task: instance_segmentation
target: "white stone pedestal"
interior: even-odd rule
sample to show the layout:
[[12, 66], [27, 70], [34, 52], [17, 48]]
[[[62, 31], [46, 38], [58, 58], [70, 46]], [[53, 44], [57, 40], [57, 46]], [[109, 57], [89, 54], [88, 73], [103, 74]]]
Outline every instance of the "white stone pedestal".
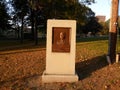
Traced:
[[65, 75], [53, 74], [54, 75], [50, 74], [43, 73], [42, 77], [42, 81], [45, 83], [58, 82], [74, 82], [78, 81], [78, 76], [76, 75], [71, 75], [67, 74], [69, 75]]
[[[43, 83], [50, 82], [74, 82], [78, 81], [78, 77], [75, 73], [75, 59], [76, 43], [76, 21], [74, 20], [48, 20], [47, 23], [47, 41], [46, 62], [46, 69], [42, 76], [42, 81]], [[54, 39], [53, 35], [58, 33], [63, 32], [64, 32], [64, 27], [65, 29], [66, 37], [65, 37], [68, 41], [69, 47], [69, 51], [67, 48], [65, 53], [64, 49], [59, 51], [58, 49], [58, 51], [54, 51], [52, 50], [53, 46], [53, 40], [54, 42], [53, 37]], [[53, 34], [53, 28], [58, 28], [62, 29], [61, 31], [56, 29], [55, 33]], [[58, 38], [57, 35], [56, 37]], [[54, 43], [56, 43], [55, 41]], [[67, 31], [68, 30], [70, 31]], [[59, 50], [59, 47], [58, 48]]]

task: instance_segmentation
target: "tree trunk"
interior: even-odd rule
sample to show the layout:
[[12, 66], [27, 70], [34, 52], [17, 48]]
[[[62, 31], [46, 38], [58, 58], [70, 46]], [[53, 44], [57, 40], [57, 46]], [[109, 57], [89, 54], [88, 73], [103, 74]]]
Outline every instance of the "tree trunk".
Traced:
[[23, 16], [21, 20], [22, 20], [21, 32], [21, 43], [23, 43], [24, 34], [23, 36], [24, 33], [23, 32], [23, 27], [24, 21], [23, 23], [24, 18]]
[[37, 11], [35, 11], [35, 45], [38, 45], [38, 37], [37, 24], [38, 24], [37, 21]]
[[20, 37], [20, 28], [18, 26], [17, 35], [19, 37], [17, 37], [19, 41]]
[[34, 27], [34, 18], [35, 14], [34, 16], [34, 10], [31, 9], [31, 39], [34, 40], [35, 39], [34, 36], [35, 38], [34, 33], [35, 33], [34, 30], [35, 32]]

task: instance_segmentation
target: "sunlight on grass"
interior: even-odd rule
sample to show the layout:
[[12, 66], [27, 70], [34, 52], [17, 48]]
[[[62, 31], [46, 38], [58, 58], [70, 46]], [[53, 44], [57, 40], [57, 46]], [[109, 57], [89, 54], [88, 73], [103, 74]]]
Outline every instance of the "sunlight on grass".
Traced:
[[[86, 60], [91, 59], [94, 57], [102, 56], [107, 54], [108, 52], [108, 37], [93, 37], [89, 38], [81, 38], [77, 39], [76, 48], [76, 60], [84, 60], [82, 61]], [[15, 40], [11, 41], [6, 41], [2, 40], [4, 41], [0, 42], [0, 52], [1, 50], [0, 54], [3, 53], [1, 54], [6, 53], [12, 53], [19, 52], [28, 51], [26, 52], [33, 51], [37, 51], [43, 49], [47, 48], [46, 47], [45, 39], [44, 41], [39, 40], [39, 44], [38, 45], [34, 45], [34, 42], [32, 41], [24, 41], [23, 45], [22, 43], [21, 45], [20, 42]], [[120, 41], [118, 45], [117, 43], [117, 52], [119, 52], [120, 50], [120, 45], [119, 47]]]
[[86, 60], [91, 59], [94, 57], [102, 56], [107, 54], [108, 52], [108, 40], [99, 40], [99, 41], [85, 42], [81, 42], [77, 43], [76, 52], [77, 60], [84, 60], [82, 61]]

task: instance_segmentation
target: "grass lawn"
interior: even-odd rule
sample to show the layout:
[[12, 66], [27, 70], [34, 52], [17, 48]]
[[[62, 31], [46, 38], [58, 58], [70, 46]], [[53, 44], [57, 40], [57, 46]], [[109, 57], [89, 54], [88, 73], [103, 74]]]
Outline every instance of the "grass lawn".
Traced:
[[[90, 58], [93, 57], [97, 56], [101, 56], [105, 54], [107, 54], [108, 48], [108, 42], [107, 38], [102, 38], [104, 37], [100, 38], [86, 38], [80, 40], [79, 43], [77, 40], [77, 49], [76, 47], [77, 53], [79, 53], [87, 59], [86, 57]], [[85, 39], [85, 42], [84, 40]]]
[[22, 44], [21, 45], [20, 40], [0, 40], [0, 51], [3, 51], [0, 53], [7, 52], [5, 53], [13, 52], [26, 51], [30, 51], [34, 50], [32, 51], [37, 50], [43, 48], [45, 48], [46, 44], [45, 45], [45, 40], [43, 39], [44, 40], [40, 39], [39, 38], [39, 42], [38, 45], [35, 45], [35, 42], [31, 40], [24, 40]]
[[[78, 82], [70, 83], [54, 83], [42, 84], [41, 80], [41, 76], [45, 68], [46, 53], [45, 44], [44, 42], [39, 43], [39, 45], [35, 46], [33, 42], [29, 41], [27, 41], [23, 44], [22, 45], [16, 41], [10, 41], [8, 42], [4, 41], [0, 42], [0, 90], [119, 90], [120, 88], [120, 63], [109, 66], [106, 60], [106, 55], [108, 52], [108, 42], [107, 37], [100, 37], [94, 38], [96, 37], [92, 38], [83, 38], [77, 39], [76, 48], [76, 71], [79, 77], [79, 81]], [[120, 48], [118, 44], [118, 52]]]

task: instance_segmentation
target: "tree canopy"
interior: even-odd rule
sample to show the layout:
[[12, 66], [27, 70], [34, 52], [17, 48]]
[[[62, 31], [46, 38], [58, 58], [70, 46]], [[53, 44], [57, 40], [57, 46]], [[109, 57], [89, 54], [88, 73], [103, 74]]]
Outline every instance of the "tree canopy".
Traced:
[[100, 32], [103, 28], [101, 24], [99, 23], [97, 18], [96, 17], [93, 17], [89, 18], [89, 20], [85, 26], [85, 31], [82, 31], [86, 33], [90, 32], [94, 35], [98, 32]]
[[[96, 2], [93, 0], [9, 0], [11, 5], [14, 10], [11, 11], [13, 11], [12, 16], [11, 14], [13, 24], [14, 24], [18, 26], [21, 25], [21, 36], [22, 36], [24, 32], [23, 28], [29, 26], [31, 26], [31, 34], [33, 37], [34, 38], [36, 34], [38, 28], [37, 27], [41, 25], [43, 25], [45, 28], [46, 26], [47, 19], [72, 19], [77, 21], [77, 30], [79, 33], [82, 27], [86, 27], [87, 28], [82, 30], [85, 30], [82, 32], [86, 32], [90, 31], [94, 33], [99, 32], [101, 27], [100, 26], [96, 20], [95, 17], [95, 13], [88, 7], [84, 4], [90, 4]], [[7, 12], [3, 3], [0, 7], [4, 8], [2, 9], [4, 10], [0, 11], [7, 15], [3, 15], [5, 17], [3, 18], [8, 18]], [[8, 19], [4, 19], [6, 20], [5, 23], [7, 24]], [[1, 21], [3, 19], [2, 16], [0, 17], [2, 18]], [[3, 26], [5, 26], [4, 24]], [[1, 15], [3, 14], [0, 14]], [[17, 21], [17, 24], [16, 23]]]
[[9, 16], [7, 12], [7, 10], [5, 5], [6, 4], [1, 1], [0, 4], [0, 28], [1, 30], [5, 30], [10, 27], [9, 24], [8, 19], [9, 21]]

